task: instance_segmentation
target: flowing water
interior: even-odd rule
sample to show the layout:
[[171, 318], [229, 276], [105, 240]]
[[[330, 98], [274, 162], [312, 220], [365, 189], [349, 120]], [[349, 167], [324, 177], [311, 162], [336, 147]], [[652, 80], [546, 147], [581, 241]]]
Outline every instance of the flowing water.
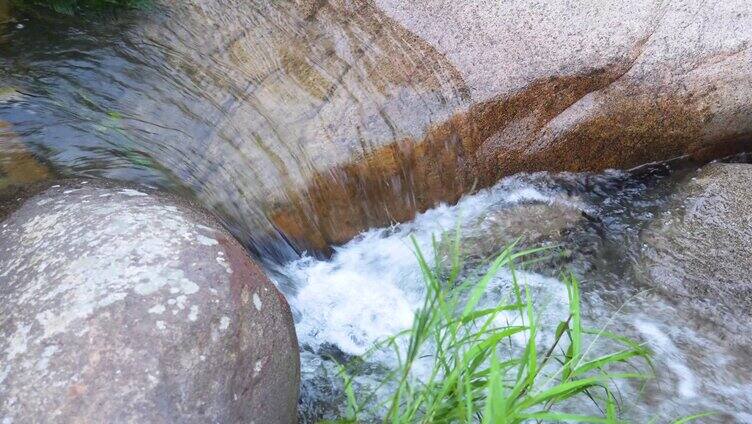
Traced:
[[[328, 211], [316, 216], [318, 204], [304, 193], [307, 183], [322, 174], [334, 187], [352, 187], [346, 175], [332, 171], [335, 166], [358, 158], [392, 141], [422, 136], [429, 124], [443, 121], [467, 99], [455, 70], [426, 43], [421, 42], [364, 0], [343, 3], [308, 1], [187, 1], [107, 19], [86, 20], [61, 17], [20, 17], [0, 29], [0, 117], [30, 148], [63, 175], [104, 177], [150, 184], [189, 193], [221, 216], [239, 239], [257, 253], [283, 260], [296, 256], [298, 247], [287, 243], [291, 234], [278, 235], [277, 224], [288, 222], [286, 211], [310, 212], [311, 226], [322, 227], [313, 218], [327, 221]], [[363, 200], [365, 213], [352, 214], [350, 219], [368, 224], [369, 211], [383, 211], [385, 205]], [[397, 188], [396, 198], [414, 196]]]
[[[330, 260], [304, 258], [274, 269], [272, 274], [293, 307], [303, 358], [303, 391], [301, 410], [308, 420], [333, 417], [342, 396], [332, 357], [341, 361], [364, 353], [375, 341], [409, 327], [425, 289], [408, 237], [415, 236], [422, 250], [431, 252], [431, 236], [452, 233], [460, 222], [468, 275], [482, 271], [490, 258], [510, 241], [531, 231], [541, 231], [541, 216], [560, 223], [559, 242], [568, 249], [563, 262], [558, 260], [523, 274], [523, 280], [532, 288], [543, 323], [550, 327], [566, 317], [567, 300], [565, 287], [554, 277], [560, 269], [573, 269], [582, 279], [585, 324], [597, 329], [602, 326], [647, 343], [655, 352], [657, 376], [642, 392], [627, 385], [620, 387], [625, 400], [625, 417], [638, 422], [664, 422], [698, 412], [715, 411], [720, 413], [705, 422], [752, 422], [752, 369], [747, 365], [752, 342], [748, 336], [724, 329], [721, 323], [734, 317], [688, 312], [669, 295], [657, 293], [634, 275], [640, 260], [639, 232], [669, 205], [669, 195], [679, 181], [695, 173], [694, 169], [662, 163], [631, 172], [613, 172], [597, 175], [520, 175], [503, 180], [497, 186], [463, 198], [456, 206], [440, 206], [418, 216], [414, 221], [389, 228], [369, 230], [337, 250]], [[388, 356], [374, 357], [363, 377], [373, 388], [380, 380], [379, 366], [394, 366], [394, 358]], [[509, 292], [509, 276], [502, 273], [488, 288], [491, 300]], [[550, 210], [543, 215], [530, 214], [533, 204]], [[478, 240], [497, 249], [479, 248]], [[512, 219], [517, 214], [522, 215], [521, 221]], [[567, 211], [574, 209], [581, 213], [574, 215]]]
[[[259, 2], [191, 3], [90, 23], [62, 17], [21, 17], [0, 26], [0, 189], [60, 176], [109, 178], [156, 186], [190, 197], [217, 213], [238, 238], [263, 261], [292, 306], [301, 346], [302, 370], [301, 418], [308, 421], [337, 415], [343, 397], [332, 359], [361, 355], [374, 341], [408, 327], [424, 292], [409, 240], [412, 234], [428, 252], [432, 235], [443, 236], [460, 222], [465, 251], [465, 275], [477, 274], [492, 255], [519, 235], [531, 235], [530, 242], [562, 244], [562, 255], [525, 272], [524, 279], [534, 291], [545, 322], [560, 320], [567, 301], [561, 284], [554, 278], [561, 269], [572, 269], [582, 278], [585, 317], [592, 326], [608, 325], [649, 344], [656, 351], [657, 378], [642, 394], [625, 385], [626, 415], [639, 423], [710, 410], [723, 412], [708, 422], [752, 422], [752, 368], [748, 364], [752, 345], [747, 334], [736, 334], [720, 324], [731, 317], [691, 313], [669, 296], [651, 290], [638, 276], [641, 249], [640, 232], [659, 213], [670, 207], [670, 193], [696, 169], [684, 164], [656, 164], [632, 172], [568, 175], [517, 175], [464, 198], [455, 206], [438, 205], [405, 224], [368, 230], [336, 250], [329, 260], [300, 254], [300, 249], [278, 230], [271, 215], [276, 204], [295, 201], [299, 189], [316, 173], [361, 155], [369, 148], [401, 137], [420, 136], [431, 123], [439, 122], [467, 101], [465, 91], [448, 64], [393, 23], [362, 1], [349, 8], [327, 2]], [[375, 357], [366, 380], [379, 381], [379, 366], [390, 366], [391, 357]], [[510, 279], [502, 272], [489, 289], [489, 298], [504, 291]], [[376, 202], [360, 206], [365, 210], [386, 207]]]

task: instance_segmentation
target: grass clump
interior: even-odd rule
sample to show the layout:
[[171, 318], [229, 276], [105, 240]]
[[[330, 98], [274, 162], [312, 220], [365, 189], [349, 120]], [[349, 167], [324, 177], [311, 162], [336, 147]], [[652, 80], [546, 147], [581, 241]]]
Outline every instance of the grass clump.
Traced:
[[[638, 342], [602, 329], [583, 328], [580, 309], [580, 292], [577, 279], [569, 273], [561, 278], [567, 288], [569, 309], [567, 318], [556, 325], [552, 344], [542, 345], [540, 334], [543, 329], [533, 306], [530, 290], [518, 283], [515, 265], [526, 256], [538, 253], [540, 249], [517, 252], [511, 247], [504, 250], [490, 265], [487, 272], [477, 280], [460, 281], [459, 236], [454, 240], [449, 269], [429, 265], [414, 240], [416, 254], [426, 286], [426, 294], [421, 308], [416, 312], [412, 328], [378, 343], [369, 355], [378, 350], [392, 350], [399, 365], [384, 378], [382, 385], [369, 393], [360, 393], [356, 378], [347, 365], [340, 365], [347, 401], [346, 417], [333, 422], [346, 423], [381, 421], [388, 423], [502, 423], [557, 422], [622, 423], [617, 383], [632, 380], [641, 385], [653, 375], [650, 350]], [[480, 305], [487, 287], [503, 267], [511, 273], [512, 288], [509, 296], [490, 308]], [[595, 346], [604, 344], [613, 349], [595, 356]], [[587, 412], [571, 412], [588, 404], [595, 406]], [[385, 391], [391, 395], [382, 400]], [[515, 319], [510, 324], [510, 313]]]
[[82, 12], [95, 12], [108, 11], [120, 9], [138, 9], [147, 7], [151, 4], [151, 0], [11, 0], [12, 5], [21, 10], [48, 9], [60, 13], [68, 15], [73, 15]]

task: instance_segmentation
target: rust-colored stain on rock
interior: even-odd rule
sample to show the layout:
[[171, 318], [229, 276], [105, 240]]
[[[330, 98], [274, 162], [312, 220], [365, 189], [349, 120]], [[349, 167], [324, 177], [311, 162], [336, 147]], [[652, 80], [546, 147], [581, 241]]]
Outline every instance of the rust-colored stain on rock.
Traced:
[[0, 120], [0, 190], [11, 185], [15, 185], [30, 184], [49, 179], [51, 174], [49, 170], [43, 165], [26, 149], [18, 138], [11, 130], [10, 124]]
[[[275, 225], [300, 247], [328, 253], [328, 246], [344, 243], [364, 229], [404, 221], [440, 202], [454, 203], [466, 192], [492, 185], [502, 177], [521, 172], [548, 171], [599, 171], [609, 168], [626, 168], [649, 162], [689, 154], [701, 160], [749, 148], [748, 138], [742, 137], [726, 140], [703, 141], [701, 134], [706, 111], [692, 109], [682, 98], [641, 93], [626, 86], [611, 87], [627, 70], [627, 65], [593, 71], [587, 75], [549, 78], [535, 83], [511, 97], [495, 99], [477, 104], [430, 129], [422, 140], [403, 139], [377, 149], [362, 159], [316, 175], [305, 192], [288, 205], [278, 205], [270, 214]], [[547, 123], [588, 94], [609, 89], [609, 101], [600, 107], [595, 114], [554, 137], [540, 148], [533, 149]], [[498, 142], [495, 138], [508, 127], [525, 121], [525, 127], [514, 129], [515, 142]]]

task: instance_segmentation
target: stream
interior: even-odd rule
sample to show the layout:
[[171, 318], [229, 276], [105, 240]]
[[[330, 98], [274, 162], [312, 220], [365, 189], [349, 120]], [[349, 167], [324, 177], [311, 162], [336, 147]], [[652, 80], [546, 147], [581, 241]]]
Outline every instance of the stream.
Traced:
[[[594, 328], [605, 328], [647, 343], [655, 353], [656, 378], [641, 392], [637, 386], [621, 386], [626, 418], [636, 422], [665, 422], [691, 414], [710, 411], [720, 412], [702, 422], [752, 422], [752, 376], [747, 365], [752, 342], [749, 337], [719, 324], [736, 319], [717, 312], [692, 313], [669, 295], [658, 293], [634, 275], [640, 264], [640, 231], [669, 206], [668, 197], [678, 182], [693, 175], [696, 167], [680, 162], [646, 166], [630, 172], [613, 171], [600, 174], [546, 174], [518, 175], [503, 180], [493, 187], [463, 198], [456, 206], [441, 205], [418, 216], [414, 221], [387, 228], [369, 230], [338, 249], [331, 259], [325, 261], [307, 257], [273, 268], [272, 277], [288, 297], [293, 309], [301, 347], [303, 379], [301, 412], [311, 422], [321, 418], [333, 418], [343, 397], [332, 358], [340, 360], [363, 353], [375, 342], [410, 326], [415, 309], [419, 307], [425, 289], [409, 237], [415, 236], [423, 252], [431, 252], [431, 235], [452, 235], [459, 222], [467, 275], [477, 275], [506, 244], [527, 233], [546, 232], [542, 217], [562, 226], [559, 242], [566, 250], [564, 257], [524, 273], [522, 279], [533, 291], [536, 307], [550, 338], [556, 324], [567, 317], [566, 287], [555, 278], [560, 270], [571, 269], [582, 279], [584, 325]], [[379, 364], [388, 368], [394, 358], [388, 355], [372, 358], [374, 368], [363, 376], [372, 388], [380, 382]], [[487, 289], [491, 300], [510, 292], [509, 274], [501, 273]], [[531, 205], [545, 207], [543, 214], [531, 214]]]
[[[410, 240], [412, 235], [425, 252], [431, 251], [431, 236], [446, 237], [459, 226], [463, 242], [464, 276], [477, 275], [494, 255], [519, 236], [556, 247], [557, 256], [521, 274], [533, 292], [544, 323], [557, 323], [566, 314], [566, 291], [556, 277], [562, 270], [572, 270], [582, 281], [584, 318], [588, 326], [604, 326], [645, 342], [655, 351], [656, 376], [643, 391], [623, 384], [624, 417], [641, 424], [655, 418], [660, 422], [698, 412], [717, 411], [707, 422], [752, 423], [752, 336], [735, 332], [728, 312], [687, 310], [668, 294], [655, 291], [641, 278], [641, 230], [672, 207], [670, 199], [679, 184], [696, 173], [699, 165], [683, 160], [597, 174], [519, 174], [465, 196], [455, 205], [440, 204], [404, 223], [364, 231], [326, 257], [303, 249], [274, 225], [269, 198], [286, 199], [313, 174], [357, 155], [360, 148], [354, 141], [339, 150], [322, 150], [327, 141], [346, 139], [357, 127], [372, 144], [399, 136], [420, 135], [425, 126], [442, 119], [463, 103], [460, 87], [437, 83], [435, 87], [383, 88], [401, 79], [379, 80], [390, 72], [370, 68], [387, 49], [401, 50], [399, 38], [382, 39], [371, 33], [369, 23], [332, 12], [316, 24], [301, 10], [285, 8], [285, 2], [271, 2], [230, 18], [207, 6], [202, 15], [217, 35], [204, 37], [208, 28], [175, 25], [168, 10], [156, 9], [142, 30], [129, 15], [103, 23], [84, 24], [67, 17], [21, 17], [0, 27], [0, 125], [0, 164], [7, 168], [21, 153], [34, 157], [20, 170], [0, 172], [10, 183], [60, 177], [105, 178], [162, 188], [192, 199], [221, 217], [228, 229], [259, 259], [292, 307], [301, 349], [302, 377], [300, 416], [303, 423], [339, 416], [344, 397], [333, 359], [361, 356], [375, 341], [409, 327], [425, 292]], [[240, 49], [203, 57], [198, 52], [223, 51], [244, 27], [254, 33], [242, 58]], [[375, 386], [394, 359], [385, 355], [374, 357], [364, 382]], [[502, 272], [487, 289], [490, 300], [510, 287], [509, 276]], [[347, 49], [375, 44], [353, 68]], [[417, 96], [424, 100], [424, 110], [403, 110], [403, 100]], [[321, 115], [341, 115], [342, 129], [326, 127]], [[431, 72], [448, 73], [438, 62]], [[376, 110], [374, 98], [389, 107]], [[383, 206], [374, 202], [363, 207], [375, 209]], [[730, 160], [750, 162], [741, 155]]]

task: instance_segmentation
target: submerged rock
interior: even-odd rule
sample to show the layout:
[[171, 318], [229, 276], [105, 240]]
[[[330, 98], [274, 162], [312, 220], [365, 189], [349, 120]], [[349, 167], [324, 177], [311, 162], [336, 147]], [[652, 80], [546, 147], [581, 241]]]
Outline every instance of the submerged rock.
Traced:
[[[546, 247], [544, 251], [528, 256], [525, 260], [538, 259], [527, 264], [524, 268], [550, 275], [557, 275], [579, 257], [579, 253], [572, 248], [586, 248], [575, 243], [576, 233], [584, 231], [585, 214], [573, 202], [559, 201], [550, 202], [525, 202], [491, 211], [483, 216], [462, 226], [473, 230], [463, 232], [461, 241], [462, 253], [467, 266], [475, 266], [489, 262], [505, 248], [513, 243], [518, 250]], [[450, 234], [443, 238], [442, 248], [449, 250], [453, 240]]]
[[298, 349], [290, 311], [285, 300], [241, 246], [214, 220], [186, 204], [145, 189], [122, 188], [84, 182], [65, 182], [28, 199], [0, 225], [0, 422], [152, 422], [295, 423], [299, 381]]
[[[2, 25], [6, 23], [11, 20], [11, 15], [10, 4], [9, 0], [0, 0], [0, 25]], [[0, 28], [0, 32], [2, 30], [1, 26]]]
[[492, 212], [483, 217], [480, 222], [468, 224], [481, 229], [466, 239], [471, 247], [487, 254], [493, 254], [498, 252], [499, 248], [517, 241], [519, 245], [534, 247], [546, 243], [556, 243], [561, 242], [568, 232], [573, 230], [583, 217], [583, 212], [569, 204], [529, 202], [517, 205]]
[[752, 318], [752, 220], [752, 165], [719, 163], [706, 166], [693, 178], [682, 185], [677, 193], [674, 207], [668, 210], [641, 234], [643, 245], [642, 262], [638, 268], [639, 273], [646, 283], [681, 303], [687, 302], [698, 307], [705, 316], [714, 317], [723, 321]]
[[19, 139], [12, 131], [10, 124], [0, 120], [0, 191], [12, 186], [25, 185], [39, 182], [50, 178], [53, 173], [43, 165], [27, 150]]
[[0, 222], [11, 211], [15, 209], [20, 201], [32, 195], [41, 188], [45, 181], [53, 177], [53, 172], [35, 158], [25, 147], [19, 138], [13, 131], [9, 123], [0, 120]]

